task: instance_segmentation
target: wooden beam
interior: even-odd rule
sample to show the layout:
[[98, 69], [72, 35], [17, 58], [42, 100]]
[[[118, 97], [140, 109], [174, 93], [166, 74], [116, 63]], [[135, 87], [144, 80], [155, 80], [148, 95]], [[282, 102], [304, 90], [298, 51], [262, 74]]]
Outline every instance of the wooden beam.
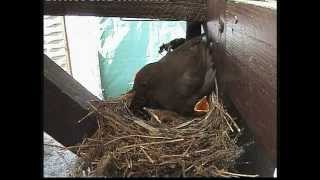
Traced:
[[260, 7], [252, 4], [238, 3], [221, 0], [210, 0], [208, 3], [208, 21], [207, 25], [209, 38], [213, 41], [212, 46], [216, 63], [219, 86], [223, 95], [228, 96], [239, 113], [255, 136], [258, 144], [262, 146], [268, 157], [274, 161], [276, 160], [277, 144], [276, 140], [277, 130], [277, 85], [276, 81], [277, 69], [277, 14], [275, 9]]
[[91, 135], [98, 128], [94, 116], [89, 116], [88, 119], [84, 120], [80, 123], [77, 122], [89, 112], [88, 110], [89, 106], [87, 102], [91, 100], [100, 100], [92, 94], [90, 92], [74, 79], [60, 67], [53, 62], [48, 56], [44, 55], [44, 114], [43, 118], [44, 126], [44, 131], [51, 135], [55, 139], [65, 146], [73, 145], [81, 141], [84, 135]]
[[95, 1], [66, 1], [44, 0], [44, 15], [61, 16], [69, 15], [88, 16], [116, 17], [139, 18], [146, 18], [168, 20], [177, 20], [200, 21], [205, 21], [207, 14], [207, 0], [164, 0], [166, 1], [158, 0], [147, 0], [139, 1], [117, 0]]

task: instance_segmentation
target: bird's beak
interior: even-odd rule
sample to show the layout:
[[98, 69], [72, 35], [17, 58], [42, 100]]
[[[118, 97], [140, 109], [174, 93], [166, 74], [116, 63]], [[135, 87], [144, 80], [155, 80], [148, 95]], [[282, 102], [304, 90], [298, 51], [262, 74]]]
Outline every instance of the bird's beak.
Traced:
[[202, 99], [197, 102], [194, 108], [194, 111], [197, 112], [209, 112], [209, 104], [207, 100], [207, 96], [204, 96]]

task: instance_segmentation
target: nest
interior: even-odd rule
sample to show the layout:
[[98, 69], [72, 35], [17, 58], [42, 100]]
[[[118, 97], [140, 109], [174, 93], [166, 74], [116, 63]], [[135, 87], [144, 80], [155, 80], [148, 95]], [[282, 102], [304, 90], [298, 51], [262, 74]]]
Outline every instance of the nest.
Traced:
[[77, 154], [82, 160], [82, 164], [71, 176], [97, 176], [120, 177], [193, 177], [199, 176], [216, 177], [227, 177], [242, 176], [235, 170], [235, 165], [236, 161], [244, 151], [242, 147], [238, 146], [237, 142], [240, 135], [240, 129], [231, 117], [226, 111], [216, 95], [212, 93], [209, 98], [210, 110], [207, 114], [196, 118], [187, 118], [169, 111], [150, 109], [145, 109], [153, 117], [148, 121], [143, 120], [134, 116], [128, 108], [132, 98], [131, 94], [127, 94], [119, 98], [102, 102], [95, 101], [89, 102], [92, 109], [90, 115], [96, 114], [98, 129], [92, 137], [86, 139], [79, 145], [74, 147]]

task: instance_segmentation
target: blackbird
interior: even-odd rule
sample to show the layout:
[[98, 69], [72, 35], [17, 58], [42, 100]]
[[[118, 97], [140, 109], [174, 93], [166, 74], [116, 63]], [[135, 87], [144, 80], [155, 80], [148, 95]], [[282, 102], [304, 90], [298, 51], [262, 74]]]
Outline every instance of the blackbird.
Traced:
[[152, 108], [170, 110], [178, 113], [184, 116], [191, 116], [196, 115], [202, 112], [208, 112], [209, 106], [206, 97], [212, 92], [215, 75], [215, 68], [209, 50], [201, 36], [187, 41], [165, 56], [159, 61], [145, 65], [136, 75], [132, 91], [134, 94], [130, 107], [135, 115], [146, 118], [147, 116], [142, 107], [148, 107]]

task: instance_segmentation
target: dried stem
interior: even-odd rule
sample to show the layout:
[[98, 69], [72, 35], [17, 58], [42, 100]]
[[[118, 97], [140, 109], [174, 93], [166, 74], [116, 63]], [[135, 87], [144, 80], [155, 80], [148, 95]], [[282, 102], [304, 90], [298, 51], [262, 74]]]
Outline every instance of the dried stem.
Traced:
[[130, 145], [119, 148], [119, 150], [133, 147], [146, 146], [151, 145], [162, 144], [173, 143], [185, 140], [183, 139], [176, 139], [167, 141], [154, 142], [148, 143], [138, 144]]
[[140, 146], [140, 147], [142, 151], [146, 156], [150, 162], [150, 163], [154, 164], [154, 161], [148, 154], [144, 149], [143, 146]]
[[217, 102], [220, 102], [218, 100], [219, 96], [218, 91], [218, 85], [216, 77], [214, 78], [215, 84], [215, 88], [216, 92]]
[[91, 115], [95, 113], [95, 111], [92, 111], [90, 112], [85, 116], [78, 121], [78, 123], [80, 123], [84, 120], [86, 119]]
[[233, 173], [225, 171], [219, 171], [220, 173], [229, 175], [239, 177], [257, 177], [260, 175], [251, 175], [245, 174]]
[[107, 143], [104, 144], [104, 146], [105, 146], [113, 142], [117, 141], [121, 139], [133, 137], [141, 137], [155, 139], [171, 139], [173, 138], [163, 137], [152, 136], [138, 135], [129, 135], [127, 136], [119, 137], [107, 142]]
[[152, 132], [153, 133], [159, 133], [159, 130], [155, 128], [150, 125], [145, 123], [144, 121], [140, 120], [134, 120], [135, 123], [148, 130]]

